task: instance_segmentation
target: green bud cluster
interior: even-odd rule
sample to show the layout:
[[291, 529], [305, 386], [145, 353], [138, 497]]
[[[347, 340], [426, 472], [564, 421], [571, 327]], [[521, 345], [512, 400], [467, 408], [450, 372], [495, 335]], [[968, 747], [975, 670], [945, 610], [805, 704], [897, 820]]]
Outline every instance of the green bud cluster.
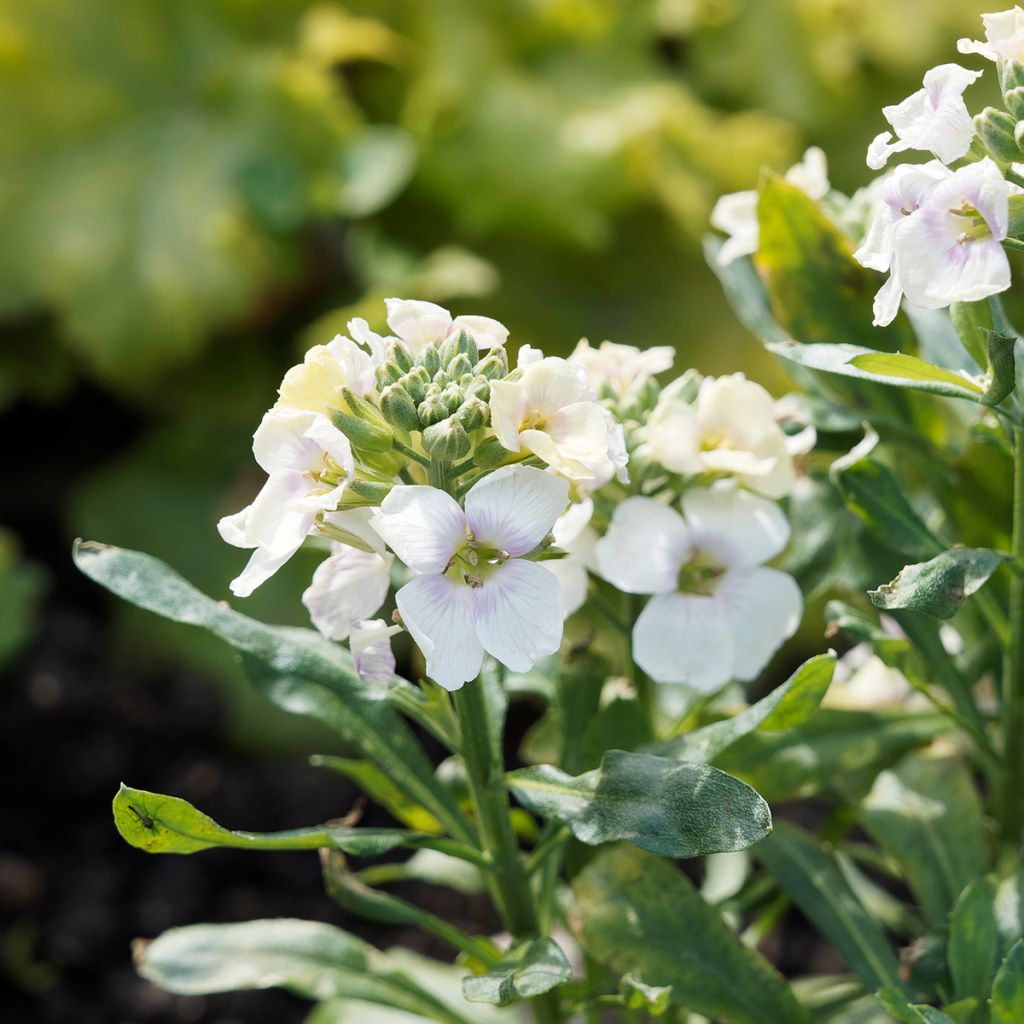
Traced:
[[999, 163], [1008, 163], [1018, 160], [1024, 155], [1017, 141], [1017, 130], [1019, 126], [1015, 117], [1005, 111], [992, 107], [988, 107], [974, 118], [974, 125], [978, 136], [988, 152]]
[[473, 448], [471, 434], [489, 424], [490, 381], [508, 374], [507, 356], [503, 348], [495, 348], [481, 358], [474, 339], [463, 331], [437, 344], [428, 345], [414, 358], [400, 345], [392, 344], [383, 363], [377, 370], [377, 381], [380, 392], [380, 417], [391, 427], [407, 432], [421, 431], [423, 447], [430, 458], [448, 462], [464, 458]]

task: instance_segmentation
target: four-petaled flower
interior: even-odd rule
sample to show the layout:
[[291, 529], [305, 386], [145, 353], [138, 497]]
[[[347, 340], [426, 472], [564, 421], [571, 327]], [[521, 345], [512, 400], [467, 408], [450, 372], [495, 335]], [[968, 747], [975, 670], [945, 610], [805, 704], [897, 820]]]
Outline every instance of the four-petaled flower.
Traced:
[[592, 388], [603, 397], [607, 394], [616, 398], [623, 398], [632, 387], [670, 368], [673, 364], [676, 350], [670, 346], [655, 346], [648, 350], [604, 340], [597, 348], [593, 348], [586, 339], [581, 339], [567, 361], [582, 367]]
[[543, 542], [568, 503], [568, 483], [558, 476], [531, 467], [509, 466], [487, 475], [467, 492], [464, 510], [448, 493], [426, 485], [396, 486], [372, 518], [372, 525], [398, 557], [418, 575], [396, 593], [396, 601], [402, 621], [425, 656], [427, 675], [451, 691], [478, 676], [485, 651], [513, 671], [526, 671], [540, 658], [555, 652], [561, 642], [563, 614], [558, 580], [541, 564], [526, 559]]
[[474, 338], [477, 348], [481, 350], [504, 344], [508, 337], [509, 330], [498, 321], [488, 317], [476, 315], [464, 315], [453, 318], [449, 311], [438, 305], [427, 301], [390, 298], [385, 300], [388, 326], [414, 357], [428, 345], [440, 343], [447, 338], [464, 330]]
[[616, 507], [610, 527], [595, 549], [600, 575], [626, 593], [652, 595], [636, 621], [632, 635], [634, 660], [655, 682], [686, 683], [703, 692], [711, 692], [729, 680], [747, 681], [754, 678], [782, 642], [796, 631], [802, 612], [802, 594], [791, 576], [763, 565], [787, 545], [790, 527], [778, 506], [749, 492], [728, 485], [687, 491], [682, 500], [683, 516], [667, 505], [647, 497], [630, 497]]
[[882, 112], [896, 133], [897, 141], [891, 143], [892, 133], [887, 131], [878, 135], [868, 147], [867, 165], [874, 170], [882, 169], [892, 153], [912, 149], [929, 151], [946, 164], [963, 157], [969, 149], [975, 133], [972, 119], [963, 99], [963, 91], [983, 74], [952, 64], [944, 64], [929, 70], [924, 76], [922, 88], [897, 105], [885, 106]]
[[355, 467], [349, 440], [324, 416], [318, 413], [286, 408], [274, 408], [265, 415], [253, 438], [253, 450], [256, 461], [268, 475], [267, 481], [251, 504], [236, 514], [222, 518], [217, 528], [225, 541], [237, 547], [255, 549], [245, 569], [231, 584], [231, 591], [239, 597], [247, 596], [281, 567], [298, 549], [315, 526], [322, 513], [336, 509]]
[[958, 50], [962, 53], [976, 53], [996, 62], [1015, 60], [1024, 62], [1024, 11], [1018, 5], [1008, 11], [981, 15], [986, 35], [985, 41], [978, 41], [962, 38], [957, 42]]

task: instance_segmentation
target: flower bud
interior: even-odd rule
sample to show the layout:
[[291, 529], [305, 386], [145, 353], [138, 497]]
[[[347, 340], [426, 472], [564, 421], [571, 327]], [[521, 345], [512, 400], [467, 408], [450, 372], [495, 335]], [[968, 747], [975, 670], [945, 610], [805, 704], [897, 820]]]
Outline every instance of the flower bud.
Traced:
[[472, 446], [466, 430], [455, 417], [449, 417], [427, 427], [422, 433], [422, 442], [424, 449], [431, 458], [439, 461], [453, 462], [469, 454]]
[[462, 330], [457, 335], [452, 335], [445, 339], [440, 348], [440, 357], [442, 366], [449, 367], [456, 357], [465, 354], [471, 367], [479, 358], [479, 353], [475, 341], [466, 331]]
[[453, 381], [445, 386], [440, 396], [445, 406], [448, 415], [455, 413], [462, 403], [464, 399], [464, 394], [462, 388]]
[[388, 422], [394, 426], [407, 431], [419, 430], [420, 426], [416, 403], [405, 388], [400, 383], [390, 385], [383, 390], [380, 397], [380, 404], [381, 412]]
[[474, 454], [474, 463], [484, 470], [494, 469], [502, 463], [509, 454], [508, 450], [503, 447], [496, 437], [489, 437], [477, 445]]
[[498, 346], [491, 349], [486, 357], [479, 361], [474, 368], [475, 373], [487, 379], [501, 379], [508, 375], [508, 366], [507, 353], [503, 347]]
[[1005, 163], [1020, 159], [1022, 155], [1021, 150], [1015, 138], [1016, 120], [1010, 114], [992, 107], [988, 107], [973, 119], [979, 137], [990, 155], [997, 161]]
[[489, 423], [489, 407], [486, 402], [476, 397], [468, 397], [456, 411], [455, 417], [468, 433], [484, 426]]
[[417, 409], [419, 423], [421, 427], [426, 427], [439, 422], [448, 416], [450, 412], [440, 392], [435, 390], [428, 390], [427, 396], [424, 401], [420, 403]]
[[1013, 117], [1019, 120], [1024, 118], [1024, 85], [1020, 85], [1010, 90], [1004, 94], [1004, 102], [1008, 110]]
[[430, 378], [434, 378], [442, 366], [440, 355], [435, 345], [432, 344], [427, 346], [420, 352], [416, 358], [415, 365], [424, 368]]
[[472, 374], [472, 370], [474, 361], [471, 361], [466, 353], [459, 352], [451, 361], [448, 365], [446, 371], [449, 378], [454, 381], [458, 381], [461, 377]]
[[404, 345], [396, 340], [391, 342], [388, 347], [386, 354], [386, 360], [395, 362], [404, 374], [413, 368], [414, 363], [412, 357]]
[[375, 378], [378, 390], [382, 390], [388, 386], [401, 380], [403, 373], [402, 369], [393, 361], [386, 361], [377, 367], [375, 371]]
[[1016, 116], [1021, 116], [1015, 108], [1009, 97], [1016, 90], [1024, 87], [1024, 64], [1017, 60], [1001, 61], [998, 66], [1000, 89], [1008, 110]]
[[338, 429], [345, 433], [354, 446], [370, 452], [382, 452], [390, 450], [393, 446], [394, 435], [392, 428], [376, 407], [349, 388], [343, 387], [342, 394], [347, 411], [334, 410], [331, 417]]
[[349, 481], [342, 495], [339, 505], [339, 509], [374, 506], [379, 506], [391, 490], [393, 485], [380, 482], [354, 478]]
[[484, 402], [489, 402], [490, 396], [490, 383], [486, 378], [480, 377], [474, 377], [464, 388], [464, 393], [467, 398], [474, 397]]

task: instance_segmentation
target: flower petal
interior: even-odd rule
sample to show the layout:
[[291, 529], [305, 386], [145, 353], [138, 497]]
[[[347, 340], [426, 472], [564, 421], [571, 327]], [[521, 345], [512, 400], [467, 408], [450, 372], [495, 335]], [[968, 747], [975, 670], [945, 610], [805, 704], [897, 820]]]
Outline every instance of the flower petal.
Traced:
[[465, 498], [465, 518], [477, 541], [503, 550], [514, 557], [529, 553], [549, 534], [568, 503], [569, 483], [560, 477], [533, 467], [509, 466], [496, 470], [475, 484]]
[[686, 683], [703, 692], [712, 692], [731, 678], [734, 657], [733, 638], [729, 620], [719, 602], [708, 596], [672, 593], [656, 595], [649, 601], [636, 621], [632, 635], [634, 660], [651, 678], [660, 683]]
[[418, 573], [441, 573], [454, 553], [466, 541], [466, 519], [454, 498], [439, 489], [424, 485], [400, 485], [393, 488], [371, 519], [371, 525], [404, 563]]
[[506, 342], [509, 334], [509, 329], [496, 320], [485, 316], [473, 315], [460, 315], [453, 320], [451, 331], [456, 332], [462, 329], [472, 336], [479, 350], [485, 350], [495, 346], [502, 345]]
[[688, 490], [684, 496], [682, 506], [694, 547], [712, 554], [724, 565], [750, 567], [761, 564], [781, 552], [788, 542], [790, 534], [788, 521], [777, 504], [744, 490], [729, 485]]
[[673, 509], [651, 498], [636, 496], [626, 499], [617, 506], [606, 534], [596, 544], [595, 553], [599, 574], [625, 593], [647, 594], [676, 591], [680, 567], [688, 560], [692, 549], [690, 533], [681, 516]]
[[750, 570], [733, 570], [722, 576], [714, 598], [721, 600], [728, 609], [734, 638], [735, 661], [732, 675], [739, 681], [748, 681], [756, 677], [782, 643], [794, 634], [799, 625], [803, 608], [802, 592], [791, 576], [770, 568], [757, 568]]
[[302, 599], [316, 628], [331, 640], [343, 640], [349, 635], [354, 622], [371, 617], [383, 604], [388, 594], [390, 578], [388, 562], [378, 554], [339, 545], [334, 553], [320, 564], [314, 573], [311, 584], [302, 595]]
[[395, 298], [386, 298], [385, 303], [387, 310], [387, 323], [396, 336], [401, 340], [414, 356], [429, 344], [445, 339], [451, 328], [452, 320], [450, 313], [442, 307], [433, 303], [419, 300], [406, 300]]
[[512, 671], [521, 672], [529, 670], [536, 661], [557, 651], [561, 642], [563, 617], [561, 591], [557, 580], [543, 565], [520, 559], [514, 559], [492, 569], [482, 585], [473, 591], [476, 634], [484, 649]]
[[358, 675], [363, 682], [372, 685], [383, 685], [388, 683], [394, 675], [396, 664], [390, 641], [391, 636], [400, 631], [400, 627], [387, 625], [383, 619], [357, 621], [352, 624], [349, 646]]
[[414, 579], [396, 593], [396, 603], [404, 624], [425, 657], [427, 675], [448, 690], [458, 689], [466, 682], [477, 678], [481, 669], [484, 651], [474, 629], [473, 590], [463, 583], [454, 581], [443, 575], [424, 575]]
[[303, 472], [322, 466], [322, 448], [314, 441], [304, 435], [317, 419], [318, 414], [312, 411], [277, 406], [267, 412], [253, 435], [253, 451], [256, 461], [268, 475], [280, 470], [297, 470]]

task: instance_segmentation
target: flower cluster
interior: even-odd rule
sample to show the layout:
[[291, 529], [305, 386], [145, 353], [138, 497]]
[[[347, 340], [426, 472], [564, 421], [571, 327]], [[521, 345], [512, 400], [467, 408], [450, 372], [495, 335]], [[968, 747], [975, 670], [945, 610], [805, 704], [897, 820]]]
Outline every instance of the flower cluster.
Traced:
[[[889, 275], [874, 302], [874, 324], [883, 327], [894, 320], [904, 299], [912, 305], [932, 310], [985, 299], [1010, 288], [1010, 268], [1005, 249], [1019, 245], [1010, 230], [1015, 197], [1024, 202], [1024, 147], [1024, 11], [1019, 8], [983, 16], [985, 40], [960, 39], [959, 52], [979, 55], [996, 63], [1004, 109], [988, 107], [972, 118], [963, 93], [985, 74], [950, 62], [931, 69], [923, 77], [922, 88], [901, 102], [882, 109], [890, 129], [879, 134], [868, 147], [867, 165], [881, 171], [895, 154], [927, 153], [933, 160], [896, 166], [867, 190], [874, 213], [854, 255], [862, 265]], [[753, 255], [758, 250], [757, 193], [746, 192], [722, 197], [712, 213], [712, 225], [729, 234], [717, 257], [723, 265], [742, 255]], [[818, 202], [829, 193], [822, 160], [813, 149], [785, 177]]]
[[[249, 595], [313, 536], [331, 547], [302, 598], [316, 628], [331, 640], [347, 642], [361, 678], [387, 684], [395, 669], [389, 638], [404, 628], [422, 652], [427, 676], [451, 691], [477, 677], [488, 654], [513, 671], [525, 671], [561, 646], [564, 619], [586, 606], [588, 596], [654, 595], [629, 626], [635, 663], [658, 682], [684, 682], [704, 691], [753, 677], [800, 620], [801, 595], [790, 577], [764, 565], [787, 545], [788, 524], [776, 501], [786, 497], [794, 482], [794, 441], [781, 428], [771, 396], [741, 375], [702, 379], [690, 371], [662, 389], [656, 377], [672, 368], [674, 350], [581, 341], [566, 360], [523, 345], [511, 369], [504, 325], [483, 316], [453, 316], [430, 302], [387, 299], [388, 337], [379, 336], [361, 319], [349, 323], [349, 335], [314, 348], [284, 376], [278, 397], [254, 435], [254, 455], [268, 478], [251, 505], [219, 523], [227, 542], [253, 551], [248, 564], [231, 586], [237, 596]], [[395, 585], [393, 625], [379, 616]]]

